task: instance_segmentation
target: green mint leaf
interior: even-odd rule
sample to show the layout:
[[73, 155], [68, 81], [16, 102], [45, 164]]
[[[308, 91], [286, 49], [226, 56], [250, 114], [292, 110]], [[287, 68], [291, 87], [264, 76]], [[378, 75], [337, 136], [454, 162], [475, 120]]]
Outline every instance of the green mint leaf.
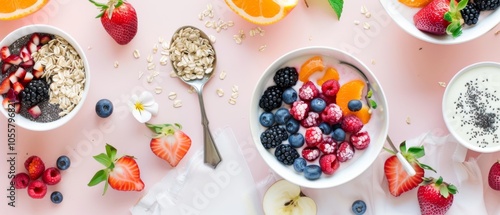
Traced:
[[113, 162], [112, 161], [108, 156], [109, 155], [107, 155], [103, 153], [99, 154], [95, 156], [93, 156], [95, 160], [102, 164], [107, 168], [110, 167]]
[[92, 178], [88, 184], [88, 186], [94, 186], [102, 182], [107, 180], [108, 176], [106, 171], [107, 170], [103, 169], [99, 171], [92, 177]]
[[367, 98], [371, 98], [373, 95], [373, 91], [374, 90], [370, 89], [369, 90], [367, 93]]
[[331, 7], [332, 7], [336, 14], [338, 19], [340, 20], [341, 15], [343, 10], [344, 0], [328, 0], [329, 3]]
[[370, 99], [369, 100], [371, 108], [376, 109], [377, 108], [377, 104], [374, 100]]

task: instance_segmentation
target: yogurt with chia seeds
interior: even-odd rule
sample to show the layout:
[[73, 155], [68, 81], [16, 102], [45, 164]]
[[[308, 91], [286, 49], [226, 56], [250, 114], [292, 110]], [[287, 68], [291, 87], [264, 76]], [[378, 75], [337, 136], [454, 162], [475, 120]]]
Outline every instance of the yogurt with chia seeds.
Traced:
[[489, 62], [485, 62], [471, 65], [465, 68], [454, 76], [447, 87], [444, 95], [442, 107], [444, 120], [448, 128], [458, 141], [468, 148], [480, 152], [492, 152], [500, 149], [500, 64]]

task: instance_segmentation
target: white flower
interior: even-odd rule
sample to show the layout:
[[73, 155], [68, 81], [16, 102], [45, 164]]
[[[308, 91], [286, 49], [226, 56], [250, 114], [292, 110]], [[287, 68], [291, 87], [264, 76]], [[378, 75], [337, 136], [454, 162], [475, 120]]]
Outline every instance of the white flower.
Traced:
[[152, 116], [157, 114], [158, 110], [158, 105], [155, 101], [152, 93], [151, 93], [147, 91], [143, 91], [139, 97], [135, 94], [133, 95], [128, 103], [133, 115], [140, 123], [144, 123], [150, 120]]

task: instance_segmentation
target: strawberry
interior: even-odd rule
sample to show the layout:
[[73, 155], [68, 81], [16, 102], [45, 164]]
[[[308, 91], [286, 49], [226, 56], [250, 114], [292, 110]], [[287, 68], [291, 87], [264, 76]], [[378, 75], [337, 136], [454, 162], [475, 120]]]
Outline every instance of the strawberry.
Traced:
[[456, 187], [443, 181], [442, 177], [439, 177], [438, 181], [432, 178], [424, 178], [423, 182], [419, 187], [417, 193], [417, 198], [419, 203], [420, 209], [422, 215], [444, 215], [449, 209], [453, 203], [454, 195], [458, 192]]
[[435, 172], [431, 167], [426, 165], [419, 162], [418, 158], [424, 157], [425, 153], [423, 146], [417, 147], [411, 147], [407, 150], [405, 141], [400, 144], [400, 151], [403, 156], [412, 166], [416, 173], [414, 176], [409, 176], [395, 154], [397, 153], [386, 149], [386, 150], [393, 154], [393, 155], [386, 160], [384, 164], [384, 171], [388, 182], [389, 188], [390, 193], [395, 197], [399, 196], [403, 193], [413, 189], [417, 187], [423, 180], [424, 174], [424, 169], [431, 170]]
[[500, 190], [500, 161], [496, 161], [491, 167], [489, 171], [488, 178], [488, 183], [491, 188], [495, 190]]
[[462, 9], [467, 5], [468, 0], [461, 0], [458, 4], [454, 1], [446, 0], [434, 0], [431, 2], [416, 13], [413, 18], [415, 26], [420, 30], [426, 32], [437, 35], [443, 35], [447, 34], [456, 37], [460, 36], [462, 32], [461, 26], [463, 21], [460, 11]]
[[10, 78], [7, 78], [3, 80], [0, 84], [0, 94], [4, 94], [8, 92], [11, 87], [11, 83], [9, 79]]
[[101, 9], [101, 13], [95, 18], [100, 18], [102, 24], [104, 28], [107, 32], [118, 44], [123, 45], [128, 44], [135, 36], [137, 32], [138, 26], [138, 21], [136, 12], [133, 6], [127, 2], [123, 0], [111, 0], [106, 4], [97, 3], [93, 0], [88, 0], [96, 6]]
[[98, 171], [93, 177], [88, 184], [88, 186], [93, 186], [98, 184], [104, 181], [107, 181], [104, 188], [103, 195], [105, 194], [109, 184], [112, 188], [116, 190], [123, 191], [142, 191], [145, 185], [144, 184], [140, 177], [140, 170], [138, 165], [135, 160], [135, 158], [131, 156], [125, 155], [119, 158], [116, 158], [117, 149], [112, 146], [106, 143], [106, 153], [102, 153], [93, 157], [100, 163], [107, 167]]
[[180, 161], [185, 156], [189, 149], [191, 145], [191, 141], [190, 137], [180, 130], [183, 128], [180, 124], [152, 124], [146, 123], [146, 125], [155, 135], [152, 139], [150, 143], [150, 147], [153, 153], [160, 158], [166, 161], [173, 167], [177, 166]]

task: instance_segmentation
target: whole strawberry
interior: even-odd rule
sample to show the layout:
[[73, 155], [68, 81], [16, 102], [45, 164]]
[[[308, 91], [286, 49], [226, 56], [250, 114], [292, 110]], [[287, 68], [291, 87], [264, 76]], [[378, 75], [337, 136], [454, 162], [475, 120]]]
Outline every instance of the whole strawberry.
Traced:
[[153, 153], [158, 157], [166, 161], [173, 167], [177, 166], [180, 161], [187, 153], [191, 145], [191, 141], [190, 137], [183, 132], [180, 124], [152, 124], [146, 123], [146, 125], [155, 135], [152, 139], [150, 143], [150, 147]]
[[446, 0], [434, 0], [428, 4], [416, 13], [413, 18], [416, 28], [422, 31], [433, 34], [438, 35], [443, 35], [447, 34], [456, 37], [460, 36], [462, 32], [461, 26], [463, 21], [460, 11], [467, 5], [468, 0], [461, 0], [458, 4], [454, 1]]
[[496, 161], [491, 167], [488, 176], [488, 183], [491, 188], [495, 190], [500, 190], [500, 161]]
[[107, 32], [118, 44], [123, 45], [127, 44], [134, 38], [137, 33], [138, 25], [138, 21], [136, 12], [133, 6], [129, 3], [122, 0], [111, 0], [106, 4], [97, 3], [93, 0], [88, 0], [102, 10], [101, 13], [95, 18], [100, 18], [102, 24], [104, 28]]
[[418, 189], [417, 194], [417, 198], [419, 203], [420, 209], [422, 215], [444, 215], [448, 211], [451, 206], [453, 202], [454, 196], [457, 192], [457, 189], [454, 185], [443, 182], [442, 176], [437, 180], [430, 178], [424, 178], [424, 180]]

